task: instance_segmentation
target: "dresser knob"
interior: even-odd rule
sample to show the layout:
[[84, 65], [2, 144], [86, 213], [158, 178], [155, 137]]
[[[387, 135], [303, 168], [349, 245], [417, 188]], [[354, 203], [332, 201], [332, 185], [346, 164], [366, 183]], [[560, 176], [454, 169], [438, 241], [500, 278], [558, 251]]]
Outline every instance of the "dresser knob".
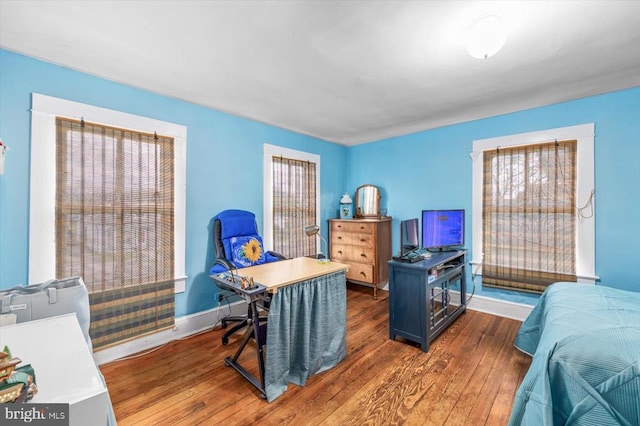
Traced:
[[361, 253], [361, 255], [360, 256], [364, 258], [366, 258], [367, 257], [365, 253]]

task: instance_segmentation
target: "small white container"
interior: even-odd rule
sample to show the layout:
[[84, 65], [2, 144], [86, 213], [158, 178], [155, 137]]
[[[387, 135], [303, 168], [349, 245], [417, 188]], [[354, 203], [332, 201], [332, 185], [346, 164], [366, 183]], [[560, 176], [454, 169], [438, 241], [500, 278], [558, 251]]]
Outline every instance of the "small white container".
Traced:
[[348, 194], [344, 194], [340, 200], [340, 219], [351, 219], [353, 216], [352, 205], [353, 203], [351, 198]]

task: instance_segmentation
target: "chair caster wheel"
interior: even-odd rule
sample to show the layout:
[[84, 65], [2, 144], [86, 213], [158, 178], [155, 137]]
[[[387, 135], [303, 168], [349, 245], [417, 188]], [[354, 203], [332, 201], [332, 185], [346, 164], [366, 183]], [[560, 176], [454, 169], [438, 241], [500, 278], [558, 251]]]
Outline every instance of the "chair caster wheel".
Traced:
[[224, 337], [222, 339], [222, 343], [223, 345], [227, 345], [228, 343], [228, 338]]
[[222, 321], [221, 323], [221, 327], [222, 329], [226, 329], [228, 324], [226, 323], [228, 322]]

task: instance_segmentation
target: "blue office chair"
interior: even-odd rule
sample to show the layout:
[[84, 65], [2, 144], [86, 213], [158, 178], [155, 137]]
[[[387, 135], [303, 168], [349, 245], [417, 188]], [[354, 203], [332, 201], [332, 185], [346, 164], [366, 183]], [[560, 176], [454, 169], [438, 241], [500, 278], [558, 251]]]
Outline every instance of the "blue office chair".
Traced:
[[[213, 237], [214, 249], [216, 260], [209, 273], [214, 274], [269, 262], [273, 262], [286, 259], [283, 255], [270, 251], [264, 251], [262, 239], [258, 232], [255, 216], [252, 212], [232, 209], [223, 211], [213, 218]], [[226, 345], [230, 336], [236, 332], [250, 325], [250, 318], [253, 318], [250, 305], [246, 316], [230, 316], [221, 320], [222, 328], [226, 328], [229, 322], [238, 322], [222, 336], [222, 343]]]

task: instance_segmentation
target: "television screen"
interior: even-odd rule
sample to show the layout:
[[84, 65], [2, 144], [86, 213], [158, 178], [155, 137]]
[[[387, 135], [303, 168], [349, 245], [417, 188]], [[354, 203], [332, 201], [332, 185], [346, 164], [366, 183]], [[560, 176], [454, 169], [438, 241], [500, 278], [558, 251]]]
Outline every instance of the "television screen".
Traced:
[[422, 210], [422, 248], [430, 250], [437, 249], [441, 250], [448, 247], [461, 246], [464, 244], [464, 210], [460, 209], [456, 210]]
[[400, 226], [401, 239], [400, 242], [400, 256], [404, 256], [413, 251], [419, 248], [419, 228], [418, 230], [419, 223], [418, 218], [413, 218], [415, 219], [410, 219], [401, 221]]

